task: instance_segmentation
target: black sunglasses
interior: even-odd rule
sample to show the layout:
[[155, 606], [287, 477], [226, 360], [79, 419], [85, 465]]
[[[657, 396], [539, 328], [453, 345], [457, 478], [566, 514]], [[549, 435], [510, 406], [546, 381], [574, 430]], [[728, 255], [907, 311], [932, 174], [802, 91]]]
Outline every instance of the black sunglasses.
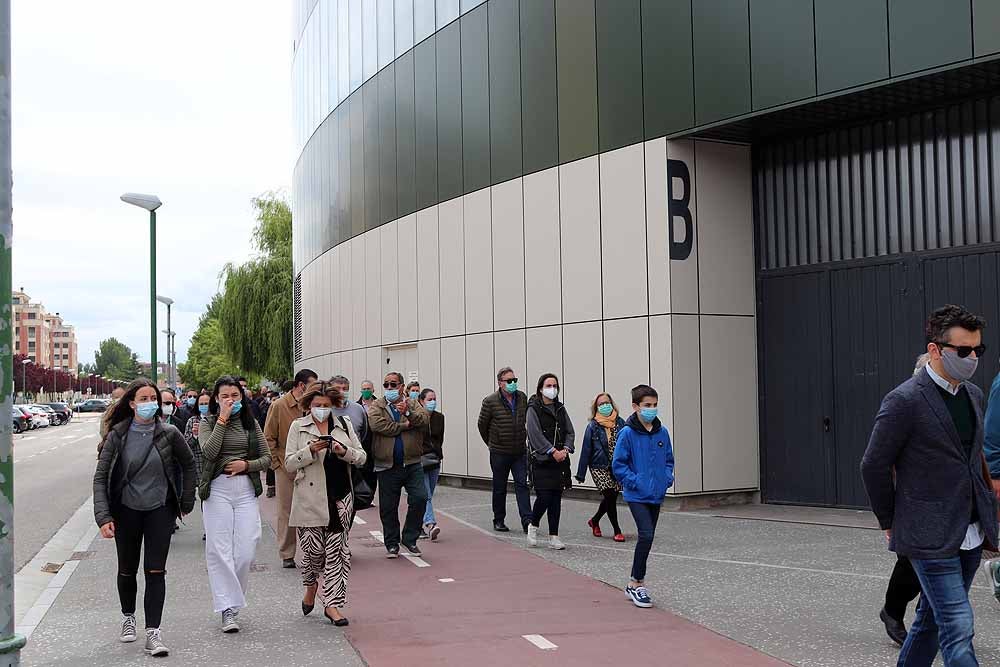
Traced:
[[955, 350], [959, 358], [966, 358], [975, 351], [977, 358], [984, 356], [986, 349], [985, 343], [974, 347], [970, 346], [957, 346], [947, 343], [936, 343], [939, 347], [943, 348], [947, 347]]
[[514, 378], [508, 378], [500, 381], [504, 383], [517, 382], [518, 382], [518, 378], [516, 377], [512, 377]]
[[383, 389], [391, 389], [400, 387], [403, 384], [400, 382], [392, 381], [388, 381], [383, 383]]

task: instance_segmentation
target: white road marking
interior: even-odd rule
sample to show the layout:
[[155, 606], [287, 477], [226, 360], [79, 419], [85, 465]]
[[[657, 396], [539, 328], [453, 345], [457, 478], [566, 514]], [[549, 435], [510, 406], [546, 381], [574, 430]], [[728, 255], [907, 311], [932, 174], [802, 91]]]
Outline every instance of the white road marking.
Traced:
[[455, 579], [451, 578], [441, 578], [437, 580], [442, 583], [451, 583], [455, 582]]
[[[420, 568], [427, 567], [431, 565], [419, 557], [406, 552], [401, 552], [401, 556]], [[369, 531], [369, 534], [378, 541], [384, 544], [384, 536], [382, 531]]]
[[36, 436], [26, 436], [22, 438], [19, 440], [26, 441], [36, 439]]
[[370, 535], [378, 541], [383, 543], [384, 545], [384, 540], [383, 535], [381, 531], [369, 531]]
[[367, 522], [358, 516], [354, 516], [354, 525], [365, 525]]
[[66, 435], [61, 437], [64, 440], [74, 439], [78, 436], [72, 435]]
[[540, 649], [545, 650], [554, 650], [558, 648], [558, 646], [551, 642], [541, 635], [533, 634], [528, 635], [523, 635], [522, 637]]

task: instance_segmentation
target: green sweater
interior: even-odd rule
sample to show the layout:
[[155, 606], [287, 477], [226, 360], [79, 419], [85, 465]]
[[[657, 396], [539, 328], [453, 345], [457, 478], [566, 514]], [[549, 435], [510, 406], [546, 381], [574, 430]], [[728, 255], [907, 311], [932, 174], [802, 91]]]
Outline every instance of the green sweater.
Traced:
[[203, 419], [199, 428], [199, 441], [202, 445], [203, 463], [199, 496], [203, 500], [209, 497], [211, 482], [218, 476], [224, 474], [225, 465], [233, 461], [244, 460], [248, 462], [247, 473], [258, 497], [261, 493], [262, 489], [258, 473], [270, 467], [271, 458], [263, 433], [255, 419], [253, 432], [245, 430], [238, 416], [233, 416], [227, 426], [219, 426], [215, 417], [208, 417]]

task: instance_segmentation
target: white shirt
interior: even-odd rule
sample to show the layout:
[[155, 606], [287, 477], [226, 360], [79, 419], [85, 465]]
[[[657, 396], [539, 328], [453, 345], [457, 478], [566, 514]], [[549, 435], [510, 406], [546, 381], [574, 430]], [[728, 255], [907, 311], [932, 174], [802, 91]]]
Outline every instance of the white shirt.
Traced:
[[[972, 550], [982, 545], [985, 539], [984, 533], [978, 521], [969, 525], [967, 531], [965, 538], [960, 548], [967, 551]], [[954, 396], [958, 394], [961, 384], [952, 387], [947, 381], [934, 371], [930, 364], [926, 364], [925, 368], [931, 379], [940, 387], [949, 393]]]

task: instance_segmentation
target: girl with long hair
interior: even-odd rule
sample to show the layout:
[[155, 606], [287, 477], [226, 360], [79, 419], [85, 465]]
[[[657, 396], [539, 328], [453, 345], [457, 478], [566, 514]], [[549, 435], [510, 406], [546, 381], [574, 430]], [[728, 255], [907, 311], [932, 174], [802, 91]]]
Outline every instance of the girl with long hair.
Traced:
[[622, 488], [620, 482], [616, 480], [611, 470], [611, 466], [618, 434], [625, 425], [624, 419], [620, 417], [615, 403], [610, 394], [603, 392], [596, 396], [591, 405], [591, 419], [583, 436], [581, 453], [576, 479], [583, 483], [588, 466], [597, 489], [602, 495], [602, 500], [596, 513], [587, 523], [595, 537], [602, 537], [600, 521], [606, 513], [613, 529], [614, 541], [624, 543], [625, 537], [618, 522], [617, 507], [617, 500]]

